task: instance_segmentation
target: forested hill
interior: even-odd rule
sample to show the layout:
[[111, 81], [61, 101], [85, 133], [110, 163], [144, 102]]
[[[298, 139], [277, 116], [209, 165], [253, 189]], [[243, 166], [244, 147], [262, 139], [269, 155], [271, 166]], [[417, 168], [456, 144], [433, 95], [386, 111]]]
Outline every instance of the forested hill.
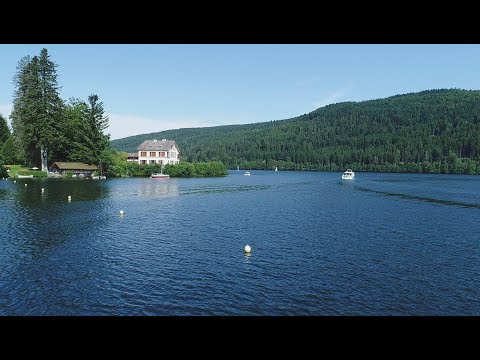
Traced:
[[329, 105], [295, 118], [253, 124], [181, 129], [171, 130], [134, 136], [111, 141], [112, 147], [120, 151], [135, 152], [137, 147], [146, 139], [174, 139], [179, 145], [182, 161], [223, 161], [229, 168], [272, 169], [277, 165], [280, 170], [285, 169], [338, 171], [350, 167], [356, 170], [458, 173], [480, 173], [480, 91], [451, 89], [425, 91], [360, 102], [347, 102]]

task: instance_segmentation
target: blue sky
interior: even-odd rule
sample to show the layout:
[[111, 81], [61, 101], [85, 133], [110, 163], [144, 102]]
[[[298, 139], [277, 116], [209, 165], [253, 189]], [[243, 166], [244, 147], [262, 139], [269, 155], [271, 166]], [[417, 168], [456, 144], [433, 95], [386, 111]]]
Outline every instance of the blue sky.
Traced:
[[442, 44], [438, 45], [364, 44], [224, 44], [117, 44], [113, 45], [103, 44], [0, 44], [0, 113], [8, 117], [12, 108], [13, 86], [12, 80], [19, 60], [26, 55], [38, 55], [43, 47], [47, 48], [52, 60], [58, 64], [58, 80], [62, 88], [60, 95], [65, 100], [75, 97], [87, 100], [87, 96], [95, 92], [103, 103], [110, 120], [109, 132], [112, 139], [169, 129], [250, 123], [284, 119], [312, 111], [319, 107], [338, 102], [367, 100], [430, 89], [447, 88], [480, 89], [480, 45]]

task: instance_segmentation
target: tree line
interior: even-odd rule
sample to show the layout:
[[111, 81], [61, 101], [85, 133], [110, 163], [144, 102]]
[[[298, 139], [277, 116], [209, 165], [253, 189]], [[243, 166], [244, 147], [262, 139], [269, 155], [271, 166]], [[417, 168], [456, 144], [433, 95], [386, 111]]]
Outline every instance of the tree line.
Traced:
[[39, 54], [32, 57], [28, 55], [20, 59], [13, 80], [15, 88], [13, 98], [13, 109], [10, 116], [12, 131], [8, 127], [5, 117], [0, 114], [0, 162], [7, 164], [24, 164], [31, 167], [35, 166], [44, 170], [55, 161], [67, 161], [82, 162], [90, 164], [98, 164], [103, 160], [108, 161], [112, 151], [109, 144], [109, 134], [104, 134], [104, 130], [109, 126], [109, 120], [104, 111], [103, 104], [95, 93], [88, 96], [88, 101], [84, 101], [78, 98], [72, 98], [67, 102], [61, 99], [59, 94], [60, 88], [58, 84], [57, 64], [52, 61], [48, 52], [44, 47]]
[[226, 167], [222, 162], [199, 162], [193, 163], [181, 162], [177, 164], [167, 164], [163, 166], [160, 164], [139, 164], [136, 162], [126, 162], [127, 153], [121, 152], [117, 152], [114, 159], [108, 168], [106, 172], [107, 177], [119, 177], [123, 176], [136, 177], [146, 177], [151, 176], [152, 173], [159, 173], [163, 171], [164, 174], [168, 174], [171, 177], [214, 177], [225, 176], [229, 173]]
[[360, 102], [347, 102], [329, 105], [303, 115], [290, 119], [243, 125], [220, 126], [207, 128], [178, 129], [134, 136], [111, 141], [111, 146], [118, 150], [132, 152], [144, 138], [174, 138], [182, 152], [182, 161], [222, 161], [228, 168], [257, 169], [301, 170], [341, 171], [349, 167], [359, 171], [455, 173], [480, 174], [480, 90], [437, 89]]

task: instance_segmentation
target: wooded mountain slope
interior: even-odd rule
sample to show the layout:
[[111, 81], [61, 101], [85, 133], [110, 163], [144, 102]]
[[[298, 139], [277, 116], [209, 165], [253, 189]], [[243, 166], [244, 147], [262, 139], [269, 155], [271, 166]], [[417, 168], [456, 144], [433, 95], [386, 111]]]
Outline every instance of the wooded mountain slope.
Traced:
[[182, 160], [191, 162], [204, 161], [222, 161], [228, 168], [271, 169], [278, 165], [279, 170], [285, 169], [338, 171], [350, 167], [357, 170], [461, 173], [480, 173], [480, 90], [440, 89], [419, 92], [360, 102], [347, 102], [329, 105], [295, 118], [260, 123], [199, 128], [178, 129], [133, 136], [111, 141], [111, 146], [119, 151], [135, 152], [137, 146], [146, 139], [174, 139], [180, 148]]

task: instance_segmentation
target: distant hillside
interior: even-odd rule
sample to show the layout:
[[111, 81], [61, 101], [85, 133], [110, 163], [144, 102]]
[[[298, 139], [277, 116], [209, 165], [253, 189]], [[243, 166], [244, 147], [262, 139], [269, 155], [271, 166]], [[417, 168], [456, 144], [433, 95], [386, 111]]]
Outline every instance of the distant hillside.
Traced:
[[169, 130], [160, 132], [133, 136], [111, 141], [111, 146], [116, 150], [134, 152], [137, 146], [146, 139], [161, 138], [174, 139], [179, 146], [183, 161], [221, 161], [231, 168], [272, 169], [277, 165], [279, 170], [286, 169], [339, 171], [351, 166], [354, 170], [462, 173], [480, 173], [480, 92], [455, 89], [440, 89], [393, 96], [388, 98], [358, 102], [347, 102], [329, 105], [306, 114], [290, 119], [251, 124]]

